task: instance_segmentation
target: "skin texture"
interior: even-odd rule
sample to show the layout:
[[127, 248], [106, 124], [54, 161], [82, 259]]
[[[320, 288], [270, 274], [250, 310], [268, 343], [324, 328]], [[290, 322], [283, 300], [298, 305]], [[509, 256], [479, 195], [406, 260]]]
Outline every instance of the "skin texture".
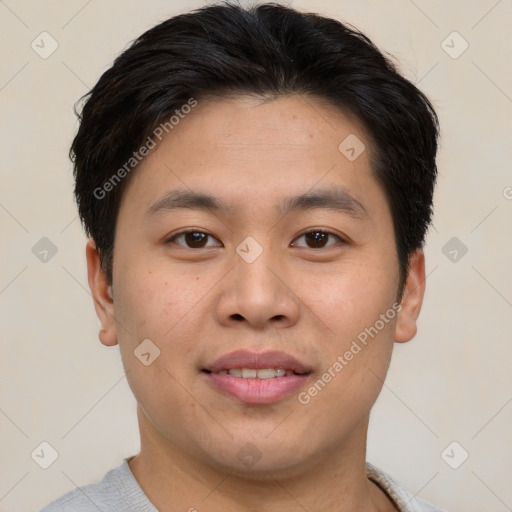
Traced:
[[[93, 240], [86, 248], [89, 280], [101, 326], [99, 337], [104, 346], [118, 344], [130, 386], [138, 402], [141, 452], [128, 464], [144, 491], [159, 510], [259, 511], [282, 512], [295, 510], [384, 511], [395, 509], [383, 492], [366, 478], [364, 464], [369, 413], [383, 385], [394, 343], [413, 339], [424, 293], [424, 256], [420, 248], [413, 254], [400, 312], [305, 406], [297, 400], [298, 392], [307, 390], [350, 346], [360, 332], [372, 325], [397, 301], [398, 263], [391, 214], [384, 192], [370, 171], [370, 143], [358, 123], [334, 108], [312, 97], [294, 95], [266, 101], [248, 96], [201, 102], [152, 152], [132, 175], [121, 202], [116, 228], [112, 290], [105, 278]], [[281, 350], [310, 365], [313, 371], [304, 387], [272, 405], [250, 405], [236, 400], [211, 387], [201, 370], [223, 354], [242, 348], [260, 352], [271, 349]], [[284, 197], [341, 186], [363, 205], [369, 216], [360, 219], [339, 211], [320, 209], [282, 214], [275, 209]], [[230, 211], [220, 212], [180, 209], [147, 215], [145, 211], [169, 190], [180, 189], [214, 195], [229, 205]], [[206, 248], [189, 248], [184, 237], [168, 242], [171, 237], [186, 228], [210, 233]], [[352, 163], [337, 148], [349, 134], [355, 134], [367, 149]], [[248, 235], [254, 238], [264, 251], [253, 263], [246, 263], [235, 250]], [[134, 355], [135, 347], [148, 338], [160, 349], [160, 356], [146, 367]], [[262, 457], [248, 468], [237, 455], [250, 442]], [[334, 233], [316, 249], [303, 235], [316, 229]]]

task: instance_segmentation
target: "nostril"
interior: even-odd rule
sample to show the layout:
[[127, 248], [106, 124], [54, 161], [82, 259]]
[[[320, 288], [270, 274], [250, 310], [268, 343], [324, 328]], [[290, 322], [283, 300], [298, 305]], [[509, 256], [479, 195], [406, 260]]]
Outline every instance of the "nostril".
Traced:
[[236, 314], [232, 315], [233, 319], [238, 320], [242, 320], [245, 318], [241, 315], [239, 314]]

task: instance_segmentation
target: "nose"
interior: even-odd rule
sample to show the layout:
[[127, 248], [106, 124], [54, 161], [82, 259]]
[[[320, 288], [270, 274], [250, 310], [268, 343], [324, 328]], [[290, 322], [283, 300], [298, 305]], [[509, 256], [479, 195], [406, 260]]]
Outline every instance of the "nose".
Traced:
[[217, 316], [220, 323], [226, 326], [231, 326], [244, 324], [255, 329], [263, 330], [272, 327], [289, 327], [295, 324], [299, 319], [301, 301], [293, 289], [293, 284], [290, 272], [286, 272], [283, 262], [272, 256], [269, 251], [265, 250], [255, 261], [248, 263], [235, 254], [233, 268], [224, 281], [217, 304]]

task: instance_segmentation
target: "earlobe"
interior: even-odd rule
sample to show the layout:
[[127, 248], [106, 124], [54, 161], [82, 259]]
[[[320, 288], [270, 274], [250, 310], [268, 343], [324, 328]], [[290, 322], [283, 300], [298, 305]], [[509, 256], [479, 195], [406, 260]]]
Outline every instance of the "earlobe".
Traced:
[[401, 309], [397, 316], [397, 320], [395, 330], [395, 341], [401, 343], [409, 341], [416, 335], [417, 329], [417, 319], [421, 310], [425, 289], [425, 261], [424, 254], [422, 249], [418, 249], [410, 256], [410, 266], [401, 303]]
[[99, 339], [105, 346], [112, 346], [118, 344], [116, 326], [112, 294], [112, 289], [102, 268], [99, 254], [93, 239], [89, 239], [86, 246], [86, 255], [88, 275], [88, 280], [94, 302], [94, 306], [100, 323]]

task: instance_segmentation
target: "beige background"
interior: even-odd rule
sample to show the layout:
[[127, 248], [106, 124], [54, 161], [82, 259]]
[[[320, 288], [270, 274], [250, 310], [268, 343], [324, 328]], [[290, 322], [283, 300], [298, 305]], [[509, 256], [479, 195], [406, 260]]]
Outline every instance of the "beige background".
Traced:
[[[368, 460], [386, 470], [415, 493], [451, 511], [506, 511], [512, 508], [512, 448], [511, 444], [512, 396], [511, 360], [512, 296], [512, 184], [511, 162], [512, 76], [510, 65], [512, 9], [511, 0], [451, 1], [415, 0], [374, 1], [298, 0], [290, 4], [351, 22], [397, 58], [404, 73], [425, 91], [439, 110], [443, 133], [435, 221], [427, 243], [427, 292], [417, 337], [409, 344], [397, 345], [386, 384], [375, 407], [369, 435]], [[97, 339], [98, 325], [87, 286], [84, 250], [85, 238], [77, 218], [72, 195], [72, 174], [67, 152], [77, 125], [71, 108], [134, 37], [166, 17], [205, 4], [200, 1], [43, 1], [8, 0], [0, 3], [0, 139], [2, 144], [0, 206], [2, 244], [0, 274], [0, 322], [2, 349], [0, 361], [0, 511], [30, 512], [77, 485], [94, 482], [139, 448], [134, 401], [124, 377], [117, 347], [105, 348]], [[30, 455], [45, 440], [58, 451], [59, 458], [44, 471]], [[451, 469], [440, 454], [454, 440], [470, 454], [458, 469]], [[30, 46], [42, 31], [48, 31], [60, 47], [44, 60]], [[441, 43], [455, 30], [470, 44], [457, 59], [448, 55]], [[45, 263], [39, 260], [31, 250], [42, 237], [48, 237], [59, 251]], [[444, 245], [455, 236], [469, 251], [454, 263], [443, 252]], [[462, 48], [463, 41], [451, 35], [444, 47], [453, 54]], [[461, 449], [448, 450], [449, 460], [457, 462]], [[207, 500], [199, 508], [208, 511]]]

